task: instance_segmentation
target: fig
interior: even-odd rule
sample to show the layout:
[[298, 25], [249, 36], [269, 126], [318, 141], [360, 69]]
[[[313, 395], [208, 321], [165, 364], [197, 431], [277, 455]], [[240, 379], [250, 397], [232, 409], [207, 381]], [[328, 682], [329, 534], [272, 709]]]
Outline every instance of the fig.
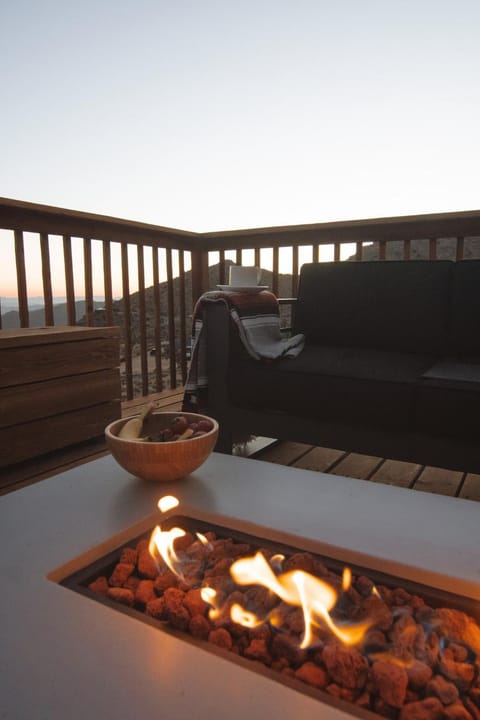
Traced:
[[166, 427], [168, 428], [163, 429], [161, 434], [162, 438], [161, 437], [162, 441], [171, 441], [173, 437], [174, 433], [172, 429], [170, 427]]
[[188, 428], [189, 424], [187, 419], [184, 415], [180, 415], [175, 417], [172, 422], [171, 427], [173, 434], [181, 434]]
[[203, 419], [198, 422], [198, 426], [197, 429], [202, 431], [207, 432], [211, 431], [213, 428], [213, 424], [211, 420]]

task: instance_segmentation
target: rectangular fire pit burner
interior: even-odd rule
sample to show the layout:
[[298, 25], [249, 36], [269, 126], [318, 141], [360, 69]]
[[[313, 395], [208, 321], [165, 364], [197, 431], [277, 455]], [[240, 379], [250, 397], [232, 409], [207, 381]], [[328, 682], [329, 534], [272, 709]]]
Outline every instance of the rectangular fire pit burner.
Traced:
[[[153, 558], [149, 550], [150, 532], [143, 534], [62, 580], [62, 585], [249, 668], [362, 718], [385, 717], [398, 720], [480, 720], [480, 615], [478, 602], [360, 567], [345, 568], [339, 562], [295, 548], [177, 514], [162, 522], [162, 531], [180, 527], [187, 533], [175, 541], [175, 554], [171, 570], [162, 558]], [[265, 579], [253, 582], [261, 570]]]

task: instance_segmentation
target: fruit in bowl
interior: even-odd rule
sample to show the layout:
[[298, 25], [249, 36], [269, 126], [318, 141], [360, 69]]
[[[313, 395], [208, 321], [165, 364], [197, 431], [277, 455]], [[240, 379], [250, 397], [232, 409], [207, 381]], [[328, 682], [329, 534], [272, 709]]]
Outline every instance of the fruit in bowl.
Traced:
[[156, 411], [149, 407], [142, 415], [129, 418], [123, 418], [112, 422], [105, 428], [105, 437], [108, 448], [119, 465], [132, 474], [147, 480], [165, 482], [179, 479], [191, 473], [203, 464], [214, 448], [218, 435], [218, 423], [214, 419], [204, 415], [193, 413], [178, 413]]

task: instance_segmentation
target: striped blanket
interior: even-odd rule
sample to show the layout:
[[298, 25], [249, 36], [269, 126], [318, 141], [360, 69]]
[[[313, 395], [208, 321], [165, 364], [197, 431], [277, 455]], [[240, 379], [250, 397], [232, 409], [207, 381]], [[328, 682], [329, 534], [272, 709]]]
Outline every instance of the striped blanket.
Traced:
[[202, 295], [195, 306], [192, 324], [192, 357], [184, 395], [183, 411], [200, 412], [208, 407], [207, 348], [206, 337], [203, 331], [205, 320], [205, 312], [209, 303], [222, 302], [228, 307], [231, 319], [245, 348], [251, 357], [261, 362], [270, 362], [282, 357], [293, 357], [298, 355], [304, 347], [304, 335], [299, 334], [287, 339], [281, 336], [280, 328], [279, 305], [275, 295], [267, 291], [251, 294], [229, 291], [210, 291]]

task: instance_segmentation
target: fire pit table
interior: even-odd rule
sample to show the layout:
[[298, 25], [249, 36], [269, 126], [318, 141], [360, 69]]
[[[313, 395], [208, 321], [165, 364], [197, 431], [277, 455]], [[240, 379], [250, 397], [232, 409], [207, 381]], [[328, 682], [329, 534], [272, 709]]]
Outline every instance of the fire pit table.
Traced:
[[277, 719], [319, 717], [338, 720], [352, 717], [348, 710], [320, 700], [226, 658], [98, 603], [59, 584], [64, 578], [159, 523], [155, 504], [161, 495], [174, 494], [180, 501], [181, 514], [330, 557], [346, 564], [379, 571], [461, 595], [480, 606], [480, 535], [479, 506], [473, 502], [278, 466], [214, 453], [198, 471], [180, 482], [164, 485], [142, 482], [120, 469], [111, 457], [105, 457], [3, 497], [0, 503], [0, 535], [1, 539], [0, 718], [14, 720], [107, 718], [131, 717], [264, 719], [267, 714]]

